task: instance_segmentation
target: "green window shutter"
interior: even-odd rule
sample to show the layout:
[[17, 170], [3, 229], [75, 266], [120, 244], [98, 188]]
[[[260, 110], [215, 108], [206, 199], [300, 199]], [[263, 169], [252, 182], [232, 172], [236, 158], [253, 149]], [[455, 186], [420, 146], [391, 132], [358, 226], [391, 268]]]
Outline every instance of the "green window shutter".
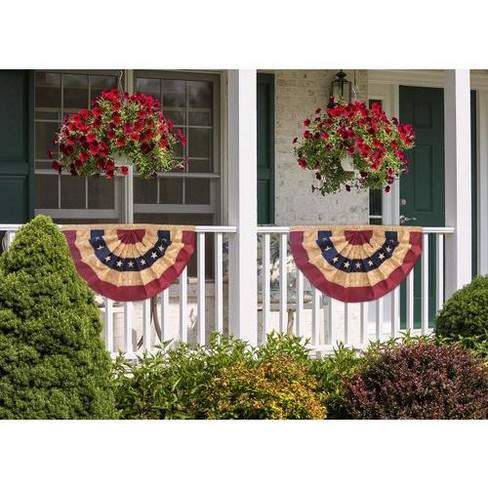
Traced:
[[34, 105], [33, 72], [24, 70], [0, 70], [0, 144], [0, 223], [24, 223], [33, 217], [34, 210], [33, 185], [34, 166], [33, 141], [33, 109]]
[[257, 77], [257, 184], [258, 206], [258, 224], [274, 224], [274, 149], [275, 145], [274, 134], [274, 75], [270, 74], [263, 74], [259, 73]]

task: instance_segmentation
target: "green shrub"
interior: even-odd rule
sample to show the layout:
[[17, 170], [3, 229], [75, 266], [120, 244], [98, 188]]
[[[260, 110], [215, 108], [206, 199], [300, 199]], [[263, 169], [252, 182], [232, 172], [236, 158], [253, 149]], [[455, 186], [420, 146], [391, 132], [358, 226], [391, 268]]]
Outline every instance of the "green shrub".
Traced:
[[243, 361], [222, 368], [212, 380], [205, 401], [207, 405], [205, 409], [206, 417], [212, 419], [322, 419], [326, 417], [325, 400], [325, 395], [317, 393], [318, 385], [316, 380], [310, 375], [307, 366], [283, 354], [278, 354], [256, 362], [251, 365]]
[[402, 344], [385, 344], [366, 353], [360, 369], [351, 379], [346, 381], [347, 393], [345, 397], [345, 410], [350, 418], [363, 419], [488, 419], [488, 368], [468, 350], [457, 344], [449, 345], [435, 344], [433, 340], [421, 338]]
[[115, 362], [113, 373], [115, 388], [116, 406], [122, 418], [129, 419], [166, 419], [203, 418], [202, 399], [206, 394], [210, 381], [219, 369], [239, 361], [251, 361], [253, 352], [244, 341], [232, 338], [229, 339], [220, 334], [212, 334], [208, 346], [195, 346], [184, 344], [173, 347], [170, 341], [165, 343], [153, 354], [144, 354], [135, 362], [126, 360], [120, 355]]
[[442, 309], [438, 314], [435, 320], [435, 332], [438, 337], [443, 339], [458, 340], [462, 341], [465, 346], [476, 349], [478, 343], [488, 342], [488, 276], [478, 276], [472, 282], [456, 292], [446, 301]]
[[110, 379], [111, 361], [100, 336], [102, 327], [99, 311], [94, 302], [92, 293], [76, 271], [64, 236], [47, 216], [38, 216], [19, 230], [9, 250], [0, 257], [0, 419], [56, 419], [113, 418], [115, 414], [113, 393]]
[[207, 417], [209, 404], [207, 398], [214, 386], [214, 378], [219, 375], [223, 368], [238, 364], [250, 367], [280, 355], [286, 355], [294, 361], [307, 365], [309, 351], [306, 347], [306, 342], [295, 337], [274, 333], [268, 334], [266, 343], [258, 347], [252, 347], [245, 342], [234, 338], [227, 338], [221, 334], [213, 333], [207, 346], [196, 346], [182, 344], [175, 347], [169, 342], [165, 343], [153, 354], [142, 354], [136, 362], [126, 360], [120, 355], [114, 364], [114, 377], [116, 404], [122, 418], [131, 419], [175, 419], [188, 418], [201, 419]]
[[345, 382], [353, 376], [360, 367], [361, 363], [361, 357], [356, 350], [346, 347], [342, 344], [338, 345], [333, 354], [326, 356], [319, 360], [314, 360], [310, 362], [310, 374], [318, 380], [318, 384], [319, 390], [325, 392], [326, 396], [326, 401], [327, 417], [330, 419], [340, 419], [345, 418], [346, 414], [344, 405], [345, 397], [347, 390]]

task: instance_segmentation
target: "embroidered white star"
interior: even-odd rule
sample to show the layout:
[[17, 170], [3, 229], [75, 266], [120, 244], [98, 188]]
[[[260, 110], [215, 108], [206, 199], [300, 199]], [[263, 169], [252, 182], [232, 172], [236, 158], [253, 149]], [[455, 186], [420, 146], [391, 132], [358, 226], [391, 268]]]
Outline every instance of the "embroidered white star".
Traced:
[[338, 260], [338, 257], [337, 256], [333, 258], [332, 260], [335, 264]]
[[134, 262], [133, 261], [129, 261], [128, 263], [128, 267], [131, 268], [135, 267], [134, 266]]
[[163, 247], [161, 244], [158, 248], [161, 253], [163, 251]]
[[361, 263], [358, 262], [356, 263], [355, 264], [356, 269], [360, 269], [361, 267]]
[[116, 266], [118, 267], [122, 267], [122, 260], [121, 262], [120, 260], [116, 262]]
[[392, 248], [388, 246], [387, 248], [386, 246], [386, 251], [389, 252], [391, 252]]
[[374, 264], [372, 260], [369, 260], [368, 263], [369, 266], [373, 266], [373, 264]]
[[346, 261], [343, 266], [345, 267], [343, 268], [349, 268], [350, 267], [350, 263]]
[[151, 255], [151, 256], [154, 260], [157, 256], [157, 253], [155, 252], [154, 251]]
[[100, 250], [104, 248], [105, 247], [101, 244], [100, 244], [97, 249], [98, 250]]
[[105, 259], [106, 262], [110, 261], [111, 257], [112, 256], [106, 256]]
[[146, 263], [145, 259], [141, 258], [140, 261], [141, 264], [143, 265], [147, 264]]
[[380, 253], [379, 255], [379, 259], [383, 260], [384, 258], [385, 260], [385, 256], [384, 253]]

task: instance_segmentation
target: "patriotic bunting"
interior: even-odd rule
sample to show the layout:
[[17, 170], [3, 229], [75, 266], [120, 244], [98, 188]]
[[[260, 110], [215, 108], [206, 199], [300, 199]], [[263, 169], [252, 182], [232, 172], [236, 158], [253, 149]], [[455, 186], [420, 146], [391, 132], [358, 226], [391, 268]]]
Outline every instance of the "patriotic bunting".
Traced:
[[331, 297], [344, 302], [360, 302], [378, 299], [399, 286], [413, 268], [421, 252], [422, 244], [422, 227], [412, 227], [358, 225], [326, 225], [322, 226], [298, 226], [290, 228], [290, 241], [292, 253], [298, 267], [314, 287]]
[[136, 301], [152, 297], [169, 286], [181, 274], [194, 252], [195, 228], [191, 226], [139, 224], [112, 224], [110, 225], [83, 225], [63, 226], [62, 230], [67, 240], [77, 271], [95, 292], [117, 301]]

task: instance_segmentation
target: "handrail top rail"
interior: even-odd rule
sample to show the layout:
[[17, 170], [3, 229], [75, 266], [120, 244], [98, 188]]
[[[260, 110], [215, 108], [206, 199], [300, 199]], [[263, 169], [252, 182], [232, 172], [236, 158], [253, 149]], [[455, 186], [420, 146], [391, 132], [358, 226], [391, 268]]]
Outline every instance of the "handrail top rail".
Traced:
[[[233, 233], [237, 232], [237, 226], [195, 226], [195, 231], [198, 233]], [[0, 224], [0, 232], [5, 231], [17, 231], [25, 224]], [[125, 225], [121, 223], [120, 225]]]
[[[258, 226], [257, 232], [263, 234], [273, 233], [277, 234], [290, 233], [290, 228], [286, 226]], [[422, 230], [423, 234], [451, 234], [455, 232], [455, 227], [423, 227]]]
[[[200, 226], [196, 225], [195, 229], [197, 233], [237, 233], [237, 226]], [[266, 234], [270, 233], [279, 234], [286, 234], [290, 232], [290, 227], [286, 226], [258, 226], [256, 230], [258, 234]], [[423, 227], [423, 234], [451, 234], [455, 232], [455, 227]], [[17, 231], [23, 224], [0, 224], [0, 231]]]

